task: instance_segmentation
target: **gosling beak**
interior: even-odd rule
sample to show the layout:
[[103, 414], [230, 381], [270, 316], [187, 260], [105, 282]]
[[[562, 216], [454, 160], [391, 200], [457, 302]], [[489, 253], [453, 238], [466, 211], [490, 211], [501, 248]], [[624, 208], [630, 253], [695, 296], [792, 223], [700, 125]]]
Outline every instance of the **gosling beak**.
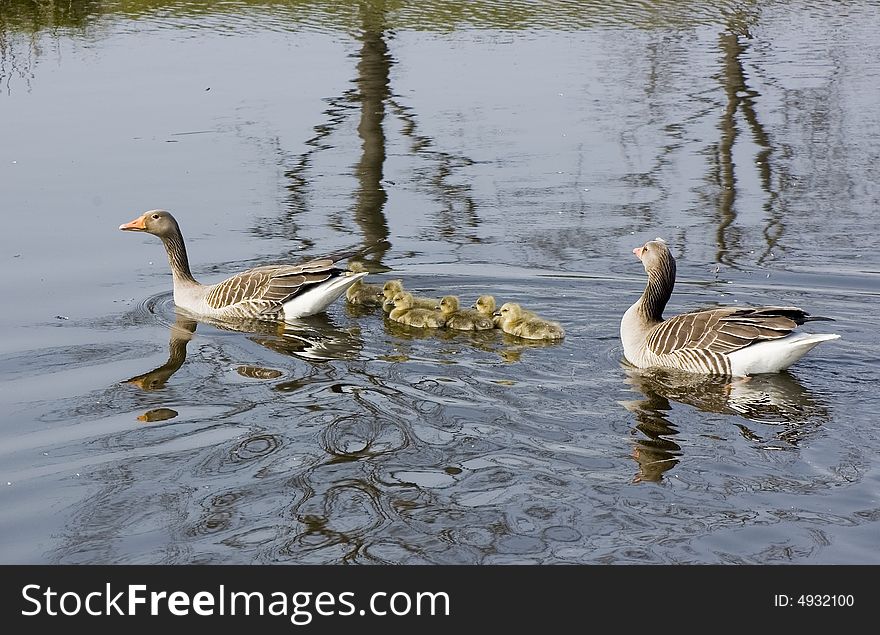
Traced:
[[127, 223], [120, 225], [119, 229], [125, 231], [145, 231], [146, 229], [144, 216], [143, 215]]
[[643, 247], [637, 247], [632, 250], [632, 253], [636, 255], [637, 258], [641, 259], [642, 255]]
[[501, 313], [500, 311], [496, 311], [492, 314], [493, 316], [494, 317], [501, 317]]

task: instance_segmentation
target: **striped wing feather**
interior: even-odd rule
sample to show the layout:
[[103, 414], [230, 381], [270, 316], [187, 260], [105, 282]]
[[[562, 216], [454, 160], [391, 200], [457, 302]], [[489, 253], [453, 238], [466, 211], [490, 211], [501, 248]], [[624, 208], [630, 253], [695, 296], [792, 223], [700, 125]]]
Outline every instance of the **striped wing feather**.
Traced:
[[799, 325], [810, 319], [807, 313], [796, 307], [767, 307], [741, 308], [732, 307], [699, 311], [679, 315], [662, 322], [653, 329], [647, 343], [649, 350], [658, 355], [669, 354], [683, 349], [700, 350], [723, 354], [731, 353], [759, 341], [781, 338], [789, 334]]
[[313, 285], [342, 274], [342, 270], [334, 267], [335, 263], [348, 258], [365, 255], [389, 246], [387, 239], [381, 239], [364, 247], [351, 247], [320, 258], [295, 265], [268, 265], [257, 267], [233, 276], [213, 287], [206, 297], [206, 304], [215, 309], [222, 309], [242, 303], [248, 303], [258, 306], [261, 314], [268, 315], [278, 312], [284, 303], [302, 291], [306, 290]]
[[275, 312], [288, 300], [304, 289], [328, 279], [340, 271], [333, 268], [333, 259], [319, 259], [296, 265], [271, 265], [259, 267], [237, 274], [214, 286], [206, 298], [207, 303], [211, 308], [219, 309], [245, 302], [252, 302], [266, 305], [261, 312], [267, 314]]

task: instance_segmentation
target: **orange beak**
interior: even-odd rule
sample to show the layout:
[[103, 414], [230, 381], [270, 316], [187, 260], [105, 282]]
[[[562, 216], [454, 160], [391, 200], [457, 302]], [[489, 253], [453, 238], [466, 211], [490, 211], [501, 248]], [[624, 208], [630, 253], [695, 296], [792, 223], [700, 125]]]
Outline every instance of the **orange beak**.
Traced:
[[119, 229], [126, 231], [142, 231], [146, 230], [145, 223], [145, 219], [144, 215], [143, 215], [125, 224], [120, 225]]
[[644, 247], [637, 247], [632, 250], [633, 254], [635, 254], [637, 258], [641, 259], [643, 248]]

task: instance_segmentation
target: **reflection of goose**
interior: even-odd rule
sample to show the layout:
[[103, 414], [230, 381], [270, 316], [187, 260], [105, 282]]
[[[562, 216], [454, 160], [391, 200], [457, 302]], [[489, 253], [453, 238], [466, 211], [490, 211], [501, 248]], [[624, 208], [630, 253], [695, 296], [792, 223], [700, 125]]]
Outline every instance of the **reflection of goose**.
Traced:
[[[266, 348], [282, 354], [314, 361], [350, 358], [361, 348], [362, 344], [357, 337], [335, 326], [327, 315], [318, 315], [291, 322], [269, 322], [262, 320], [227, 322], [218, 322], [203, 320], [204, 324], [223, 330], [250, 333], [249, 339]], [[169, 359], [156, 369], [126, 380], [144, 390], [157, 390], [163, 388], [168, 380], [183, 364], [186, 358], [186, 348], [196, 329], [197, 321], [178, 313], [175, 324], [170, 327]], [[257, 367], [242, 367], [241, 374], [263, 378], [277, 377], [271, 370]]]
[[749, 377], [725, 377], [700, 375], [662, 368], [643, 370], [629, 368], [627, 382], [648, 396], [657, 395], [697, 408], [702, 411], [724, 414], [735, 414], [756, 422], [795, 425], [811, 420], [828, 418], [828, 409], [793, 376], [787, 372]]
[[161, 389], [167, 381], [184, 363], [186, 356], [186, 348], [196, 329], [197, 321], [178, 314], [175, 323], [170, 328], [169, 351], [169, 358], [164, 364], [149, 372], [126, 380], [126, 383], [131, 383], [146, 391]]
[[334, 266], [339, 261], [357, 254], [365, 253], [369, 248], [341, 253], [295, 265], [268, 265], [247, 270], [214, 285], [202, 285], [194, 279], [190, 270], [184, 241], [177, 222], [171, 214], [162, 210], [151, 210], [136, 219], [120, 226], [121, 230], [146, 232], [160, 237], [166, 249], [172, 272], [175, 304], [195, 315], [218, 319], [291, 319], [320, 313], [359, 279], [366, 276], [366, 272], [356, 273]]
[[[805, 425], [810, 423], [817, 424], [828, 418], [827, 408], [788, 372], [750, 377], [727, 377], [703, 375], [661, 368], [643, 370], [627, 367], [627, 383], [644, 395], [645, 399], [619, 402], [628, 410], [635, 414], [637, 421], [636, 428], [648, 436], [649, 441], [637, 440], [637, 460], [640, 464], [640, 471], [652, 471], [657, 477], [678, 461], [681, 448], [664, 437], [679, 433], [669, 419], [673, 401], [694, 407], [703, 412], [736, 415], [758, 423], [782, 425], [776, 437], [795, 445], [808, 429]], [[737, 423], [744, 435], [754, 440], [760, 438], [745, 426]], [[657, 480], [649, 478], [642, 474], [642, 480]]]
[[726, 307], [686, 313], [664, 320], [662, 314], [673, 290], [676, 273], [675, 260], [663, 239], [655, 239], [632, 251], [643, 263], [649, 281], [640, 299], [627, 310], [621, 321], [620, 332], [625, 358], [638, 368], [667, 367], [698, 373], [739, 376], [777, 372], [790, 366], [820, 342], [838, 338], [837, 334], [794, 333], [795, 329], [807, 321], [825, 319], [812, 317], [800, 308], [787, 306], [739, 307]]
[[639, 466], [634, 482], [646, 481], [657, 482], [661, 480], [663, 474], [677, 464], [682, 453], [681, 447], [671, 438], [678, 434], [677, 428], [668, 418], [668, 412], [672, 410], [668, 399], [656, 393], [643, 390], [646, 397], [644, 400], [619, 402], [626, 408], [635, 414], [637, 421], [633, 435], [640, 433], [645, 436], [637, 437], [631, 454]]
[[[261, 321], [243, 325], [249, 328], [240, 330], [252, 333], [251, 340], [269, 349], [279, 353], [313, 361], [326, 361], [336, 359], [347, 359], [353, 357], [363, 346], [363, 342], [356, 334], [339, 328], [327, 314], [319, 314], [291, 322], [268, 323]], [[219, 328], [230, 329], [228, 324], [218, 324]]]

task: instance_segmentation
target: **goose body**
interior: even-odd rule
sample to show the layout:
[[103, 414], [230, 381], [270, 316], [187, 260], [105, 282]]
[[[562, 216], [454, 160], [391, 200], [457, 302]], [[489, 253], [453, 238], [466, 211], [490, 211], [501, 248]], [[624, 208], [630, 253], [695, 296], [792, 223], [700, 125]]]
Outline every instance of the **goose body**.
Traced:
[[809, 321], [829, 319], [811, 316], [801, 308], [789, 306], [725, 307], [691, 312], [664, 319], [662, 314], [674, 287], [676, 268], [674, 259], [664, 240], [656, 239], [632, 251], [641, 260], [649, 279], [642, 295], [626, 312], [621, 320], [620, 333], [625, 358], [637, 368], [664, 367], [705, 374], [740, 376], [777, 372], [789, 367], [819, 343], [839, 338], [837, 334], [813, 334], [795, 331], [797, 327]]
[[446, 296], [441, 299], [439, 306], [441, 312], [445, 319], [445, 324], [446, 328], [456, 330], [489, 330], [494, 328], [494, 323], [492, 318], [480, 313], [475, 310], [460, 309], [460, 305], [459, 298], [455, 296]]
[[410, 326], [425, 328], [438, 328], [444, 326], [445, 322], [445, 318], [439, 311], [415, 307], [413, 295], [407, 292], [399, 292], [394, 296], [393, 301], [394, 307], [388, 317], [392, 320]]
[[171, 214], [163, 210], [151, 210], [132, 221], [120, 226], [119, 230], [147, 232], [160, 237], [166, 249], [172, 273], [174, 301], [177, 306], [192, 314], [221, 320], [238, 319], [294, 319], [322, 312], [354, 283], [366, 276], [367, 272], [353, 272], [334, 266], [340, 261], [363, 250], [349, 252], [292, 265], [266, 265], [241, 272], [215, 284], [204, 285], [195, 280], [190, 270], [184, 241], [177, 222]]
[[526, 339], [537, 340], [560, 340], [564, 338], [564, 330], [559, 323], [546, 320], [532, 314], [532, 317], [527, 316], [519, 304], [515, 303], [505, 303], [495, 315], [499, 318], [498, 327], [506, 333]]

